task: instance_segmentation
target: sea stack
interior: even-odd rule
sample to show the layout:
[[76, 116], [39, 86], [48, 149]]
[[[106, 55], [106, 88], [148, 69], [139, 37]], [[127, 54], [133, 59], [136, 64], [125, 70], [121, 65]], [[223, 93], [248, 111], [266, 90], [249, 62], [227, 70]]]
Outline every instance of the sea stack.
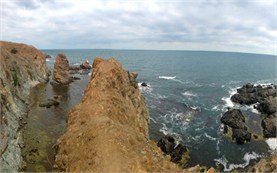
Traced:
[[66, 132], [58, 141], [58, 152], [56, 156], [56, 163], [58, 168], [63, 171], [70, 172], [81, 172], [85, 171], [90, 172], [180, 172], [181, 170], [177, 165], [171, 162], [169, 157], [164, 156], [161, 150], [156, 146], [155, 142], [150, 140], [148, 134], [148, 126], [149, 116], [146, 104], [136, 81], [136, 74], [130, 73], [122, 68], [122, 65], [115, 59], [104, 60], [97, 57], [93, 64], [93, 73], [81, 103], [74, 107], [70, 112], [68, 116], [68, 124]]
[[1, 49], [0, 54], [0, 172], [16, 172], [24, 169], [24, 164], [20, 149], [24, 146], [22, 138], [22, 129], [25, 122], [25, 116], [27, 111], [28, 97], [31, 88], [40, 83], [48, 82], [50, 73], [46, 65], [45, 55], [34, 47], [28, 45], [16, 43], [0, 41], [0, 45]]
[[69, 63], [65, 55], [60, 53], [60, 54], [57, 55], [56, 60], [54, 66], [53, 76], [53, 80], [60, 84], [69, 84], [71, 81], [71, 79], [69, 71]]

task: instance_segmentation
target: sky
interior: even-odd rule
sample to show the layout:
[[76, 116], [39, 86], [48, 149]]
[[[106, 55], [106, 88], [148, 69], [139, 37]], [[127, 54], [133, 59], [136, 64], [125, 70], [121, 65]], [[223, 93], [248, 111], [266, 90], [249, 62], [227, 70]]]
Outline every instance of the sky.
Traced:
[[277, 0], [192, 0], [174, 1], [139, 0], [127, 1], [119, 0], [115, 1], [67, 0], [0, 0], [1, 4], [1, 40], [26, 43], [41, 49], [77, 49], [86, 48], [99, 49], [103, 48], [108, 49], [141, 49], [164, 50], [193, 50], [226, 51], [271, 54], [276, 55], [277, 26], [276, 8]]

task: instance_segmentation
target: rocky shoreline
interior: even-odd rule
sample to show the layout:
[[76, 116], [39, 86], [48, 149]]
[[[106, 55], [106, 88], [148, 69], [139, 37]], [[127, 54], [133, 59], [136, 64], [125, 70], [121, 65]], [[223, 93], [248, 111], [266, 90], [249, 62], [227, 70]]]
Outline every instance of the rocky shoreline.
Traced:
[[[57, 152], [55, 159], [55, 169], [60, 171], [73, 172], [89, 171], [98, 172], [212, 172], [222, 171], [222, 169], [207, 168], [199, 165], [187, 169], [187, 163], [190, 157], [188, 148], [171, 136], [164, 136], [156, 143], [150, 139], [148, 133], [149, 115], [147, 107], [136, 80], [138, 73], [132, 73], [124, 69], [120, 63], [114, 59], [104, 60], [96, 57], [92, 66], [87, 61], [79, 66], [70, 66], [65, 54], [58, 54], [55, 63], [53, 73], [53, 80], [49, 83], [57, 87], [68, 86], [72, 82], [79, 79], [73, 74], [81, 74], [83, 70], [89, 73], [93, 67], [93, 72], [81, 102], [69, 111], [68, 115], [67, 130], [58, 140], [53, 150]], [[29, 45], [6, 42], [0, 42], [1, 49], [0, 64], [0, 126], [1, 148], [0, 172], [11, 172], [24, 171], [26, 166], [22, 157], [22, 150], [25, 146], [22, 136], [22, 129], [25, 125], [28, 109], [30, 89], [41, 83], [49, 82], [50, 72], [46, 65], [46, 58], [52, 58]], [[253, 133], [247, 124], [247, 120], [244, 114], [240, 109], [230, 108], [225, 112], [221, 118], [223, 132], [238, 144], [244, 144], [254, 140], [262, 140], [276, 136], [276, 121], [277, 89], [276, 85], [261, 86], [259, 85], [247, 84], [236, 90], [238, 91], [230, 98], [234, 103], [242, 105], [254, 105], [261, 115], [261, 123], [257, 125], [262, 129], [262, 136]], [[253, 166], [249, 167], [248, 171], [276, 171], [276, 156], [271, 158], [263, 159]], [[55, 95], [46, 99], [38, 105], [46, 110], [60, 106], [61, 95]], [[37, 155], [39, 151], [35, 148], [30, 150], [29, 154]], [[147, 87], [148, 83], [142, 83], [140, 86]]]
[[24, 143], [22, 139], [22, 129], [26, 121], [25, 119], [27, 114], [28, 96], [31, 88], [38, 84], [47, 82], [49, 79], [50, 72], [46, 66], [45, 55], [34, 47], [28, 45], [8, 42], [1, 41], [0, 44], [1, 49], [0, 54], [0, 115], [1, 121], [0, 120], [1, 135], [1, 146], [0, 172], [14, 172], [24, 169], [25, 166], [20, 149], [24, 147]]

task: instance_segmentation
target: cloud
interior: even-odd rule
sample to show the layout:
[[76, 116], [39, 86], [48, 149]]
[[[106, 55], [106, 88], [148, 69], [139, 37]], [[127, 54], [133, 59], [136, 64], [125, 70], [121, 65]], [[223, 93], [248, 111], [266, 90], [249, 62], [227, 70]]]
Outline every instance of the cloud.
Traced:
[[128, 1], [93, 1], [85, 0], [81, 1], [69, 0], [23, 0], [2, 0], [1, 5], [2, 9], [1, 16], [1, 29], [2, 33], [1, 39], [32, 44], [40, 48], [104, 48], [127, 49], [177, 49], [233, 51], [276, 54], [276, 41], [277, 37], [276, 24], [276, 0], [255, 1], [255, 0], [244, 1], [236, 0], [232, 1], [228, 0], [224, 1], [214, 0], [207, 1], [202, 0], [194, 1]]

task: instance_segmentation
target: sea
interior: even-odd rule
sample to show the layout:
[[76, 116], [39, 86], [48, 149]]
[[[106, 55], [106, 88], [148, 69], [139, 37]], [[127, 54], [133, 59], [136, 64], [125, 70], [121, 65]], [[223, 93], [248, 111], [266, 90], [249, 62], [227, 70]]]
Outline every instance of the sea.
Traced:
[[[48, 66], [53, 69], [55, 58], [58, 53], [64, 53], [67, 57], [71, 65], [77, 65], [87, 60], [92, 63], [95, 57], [100, 57], [107, 59], [113, 57], [121, 62], [124, 68], [132, 72], [138, 72], [138, 76], [137, 81], [140, 85], [142, 82], [147, 83], [147, 87], [140, 86], [141, 91], [146, 100], [149, 109], [150, 117], [149, 128], [150, 138], [157, 141], [164, 135], [172, 135], [181, 143], [187, 146], [190, 151], [190, 160], [187, 166], [193, 166], [198, 164], [209, 167], [223, 166], [224, 171], [229, 171], [240, 168], [242, 169], [260, 159], [276, 153], [276, 148], [277, 142], [275, 138], [264, 140], [253, 140], [249, 143], [238, 145], [229, 138], [222, 135], [220, 118], [228, 107], [236, 107], [242, 109], [251, 131], [262, 136], [262, 131], [260, 127], [261, 119], [259, 113], [252, 106], [242, 106], [234, 104], [230, 99], [231, 95], [235, 93], [237, 88], [247, 83], [260, 84], [277, 84], [277, 56], [272, 55], [226, 52], [200, 51], [135, 50], [84, 49], [82, 50], [67, 50], [41, 50], [53, 58], [47, 60]], [[53, 138], [57, 138], [64, 132], [66, 121], [66, 115], [67, 111], [79, 102], [90, 78], [90, 73], [86, 75], [80, 75], [81, 80], [72, 83], [66, 91], [60, 91], [67, 95], [63, 101], [66, 106], [61, 106], [67, 110], [54, 111], [52, 120], [55, 125], [55, 133], [48, 124], [44, 133], [56, 134]], [[41, 120], [36, 118], [33, 124]], [[41, 124], [47, 121], [44, 117]], [[48, 90], [53, 90], [49, 84]], [[64, 116], [59, 116], [60, 113], [63, 112]], [[51, 145], [55, 139], [50, 140]], [[54, 90], [60, 90], [59, 87]], [[60, 123], [64, 125], [59, 126]]]

